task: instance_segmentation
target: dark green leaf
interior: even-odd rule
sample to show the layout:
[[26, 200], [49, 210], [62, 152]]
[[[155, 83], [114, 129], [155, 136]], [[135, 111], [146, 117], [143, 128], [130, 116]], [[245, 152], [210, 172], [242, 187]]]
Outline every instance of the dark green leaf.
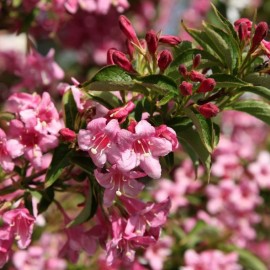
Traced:
[[45, 188], [47, 188], [54, 184], [55, 182], [61, 174], [64, 168], [71, 164], [70, 163], [69, 158], [71, 154], [71, 150], [69, 148], [67, 144], [60, 144], [54, 151], [53, 157], [45, 178]]
[[250, 84], [235, 77], [235, 76], [227, 74], [213, 74], [209, 76], [212, 78], [214, 78], [217, 84], [216, 87], [223, 88], [237, 87], [241, 87], [250, 85]]
[[75, 124], [78, 111], [77, 106], [72, 93], [71, 90], [68, 90], [64, 95], [62, 100], [64, 109], [64, 118], [65, 126], [70, 129], [73, 130], [78, 131], [76, 130], [75, 129]]
[[265, 74], [259, 73], [255, 72], [257, 73], [251, 73], [244, 77], [244, 80], [248, 82], [253, 84], [255, 86], [263, 86], [267, 88], [269, 88], [270, 86], [270, 76], [269, 74]]
[[169, 93], [169, 94], [164, 96], [160, 101], [157, 101], [157, 106], [162, 106], [166, 104], [171, 100], [173, 99], [175, 95], [173, 93]]
[[86, 157], [85, 152], [80, 151], [76, 151], [78, 152], [73, 153], [70, 158], [71, 163], [75, 164], [76, 165], [82, 169], [84, 171], [89, 174], [93, 174], [93, 172], [96, 167], [92, 161], [87, 152], [87, 156]]
[[263, 121], [269, 125], [270, 125], [270, 106], [269, 104], [262, 101], [250, 100], [243, 100], [235, 103], [229, 107], [225, 108], [227, 110], [235, 110], [245, 112]]
[[92, 91], [87, 93], [87, 95], [92, 99], [98, 102], [106, 107], [106, 108], [111, 109], [116, 108], [122, 105], [120, 102], [121, 102], [113, 93], [105, 91]]
[[41, 198], [40, 202], [38, 204], [37, 209], [38, 207], [38, 212], [39, 214], [42, 213], [47, 210], [50, 205], [54, 199], [54, 191], [53, 187], [51, 187], [41, 192], [42, 197]]
[[89, 177], [89, 188], [88, 193], [86, 198], [84, 207], [83, 209], [77, 217], [67, 225], [69, 227], [79, 225], [83, 223], [93, 217], [96, 211], [98, 205], [98, 201], [96, 193], [94, 187], [94, 183], [92, 182], [96, 180], [92, 178], [90, 179]]

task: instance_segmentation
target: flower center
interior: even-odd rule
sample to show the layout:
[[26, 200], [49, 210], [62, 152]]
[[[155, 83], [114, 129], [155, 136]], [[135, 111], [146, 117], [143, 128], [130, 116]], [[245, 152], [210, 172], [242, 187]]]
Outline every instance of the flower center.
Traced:
[[150, 147], [151, 143], [151, 142], [145, 139], [143, 139], [135, 141], [134, 145], [133, 146], [135, 153], [138, 153], [145, 156], [146, 157], [153, 155], [151, 153]]
[[109, 137], [105, 134], [101, 132], [99, 132], [94, 136], [92, 137], [92, 141], [93, 141], [90, 148], [91, 149], [91, 153], [95, 155], [96, 154], [99, 152], [101, 153], [108, 147], [110, 147], [110, 141]]

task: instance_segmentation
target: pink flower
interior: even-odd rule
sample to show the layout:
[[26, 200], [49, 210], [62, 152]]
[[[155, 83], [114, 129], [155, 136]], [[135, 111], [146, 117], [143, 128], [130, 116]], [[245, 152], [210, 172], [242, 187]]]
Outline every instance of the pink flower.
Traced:
[[31, 241], [31, 237], [33, 230], [35, 219], [34, 217], [30, 215], [29, 211], [25, 208], [18, 208], [5, 212], [3, 215], [3, 221], [9, 225], [12, 233], [14, 234], [20, 248], [25, 248], [29, 245]]
[[118, 119], [118, 120], [120, 124], [124, 122], [129, 114], [134, 110], [135, 106], [135, 105], [132, 101], [128, 101], [124, 106], [113, 109], [108, 111], [107, 116], [110, 119]]
[[[169, 130], [171, 129], [166, 129], [159, 133], [154, 127], [145, 120], [141, 120], [140, 122], [134, 124], [132, 128], [129, 129], [133, 131], [133, 133], [126, 130], [122, 130], [119, 132], [118, 143], [121, 150], [123, 151], [117, 161], [118, 168], [124, 171], [128, 171], [134, 168], [139, 165], [143, 169], [146, 174], [155, 179], [160, 178], [161, 174], [161, 166], [158, 159], [160, 156], [164, 156], [173, 150], [173, 145], [176, 146], [177, 144], [174, 138], [174, 133]], [[169, 134], [169, 141], [166, 137], [168, 136], [167, 131]]]
[[120, 128], [117, 120], [113, 119], [108, 122], [106, 118], [97, 118], [88, 123], [86, 130], [80, 130], [78, 136], [78, 144], [81, 150], [88, 152], [96, 166], [99, 167], [103, 167], [107, 160], [107, 156], [110, 155], [112, 144], [116, 142], [116, 138], [117, 134], [120, 130]]
[[11, 249], [13, 241], [13, 235], [11, 232], [11, 227], [7, 225], [5, 225], [0, 228], [0, 268], [2, 268], [8, 261], [11, 253]]
[[105, 189], [103, 200], [104, 205], [108, 207], [111, 205], [115, 195], [120, 196], [123, 194], [129, 196], [133, 197], [137, 195], [144, 187], [144, 185], [136, 180], [136, 178], [140, 178], [145, 176], [146, 174], [142, 172], [136, 171], [123, 172], [118, 169], [116, 165], [113, 165], [111, 168], [107, 169], [107, 173], [104, 173], [100, 170], [95, 170], [95, 176], [100, 185], [104, 187]]
[[238, 259], [238, 255], [237, 254], [232, 252], [232, 253], [225, 254], [222, 252], [218, 250], [209, 250], [198, 253], [196, 251], [192, 250], [187, 250], [184, 256], [185, 262], [186, 267], [181, 267], [182, 270], [240, 270], [243, 268], [237, 263]]

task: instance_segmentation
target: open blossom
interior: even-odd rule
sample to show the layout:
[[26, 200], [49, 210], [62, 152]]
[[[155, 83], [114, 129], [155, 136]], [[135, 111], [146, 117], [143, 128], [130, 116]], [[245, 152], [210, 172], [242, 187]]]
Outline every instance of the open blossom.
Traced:
[[241, 270], [242, 268], [238, 263], [238, 255], [235, 253], [230, 253], [226, 254], [218, 250], [207, 250], [200, 253], [195, 252], [197, 251], [191, 250], [189, 250], [184, 254], [185, 264], [187, 266], [181, 267], [181, 270]]
[[123, 194], [128, 196], [135, 197], [144, 187], [144, 185], [136, 180], [136, 178], [140, 178], [145, 176], [145, 173], [139, 171], [135, 171], [123, 172], [118, 169], [116, 165], [114, 165], [108, 169], [106, 173], [104, 173], [100, 170], [95, 170], [95, 176], [100, 185], [104, 187], [105, 189], [104, 195], [103, 202], [105, 206], [110, 206], [112, 203], [115, 195], [120, 196]]
[[3, 225], [5, 226], [0, 227], [0, 268], [1, 268], [6, 264], [9, 259], [11, 252], [11, 248], [13, 241], [14, 236], [13, 235], [11, 232], [11, 227], [7, 225]]
[[121, 142], [123, 152], [120, 153], [120, 157], [117, 161], [117, 165], [121, 170], [126, 171], [130, 170], [138, 166], [143, 169], [146, 174], [151, 177], [156, 179], [161, 177], [161, 166], [159, 162], [159, 157], [164, 156], [171, 152], [177, 145], [177, 140], [174, 133], [168, 129], [156, 130], [152, 125], [145, 120], [141, 120], [140, 122], [132, 124], [129, 129], [130, 131], [125, 130], [121, 130], [119, 138], [121, 138], [120, 144]]
[[110, 120], [107, 124], [107, 118], [97, 118], [88, 123], [86, 130], [80, 130], [78, 136], [78, 144], [81, 150], [88, 152], [96, 166], [99, 167], [103, 167], [107, 160], [107, 156], [110, 155], [110, 151], [113, 143], [116, 142], [116, 136], [120, 129], [118, 121], [115, 119]]
[[35, 219], [29, 212], [26, 208], [17, 208], [8, 211], [3, 214], [3, 221], [10, 226], [10, 230], [11, 232], [15, 237], [15, 238], [18, 242], [19, 247], [21, 248], [25, 248], [29, 245], [31, 241], [31, 237], [33, 230]]

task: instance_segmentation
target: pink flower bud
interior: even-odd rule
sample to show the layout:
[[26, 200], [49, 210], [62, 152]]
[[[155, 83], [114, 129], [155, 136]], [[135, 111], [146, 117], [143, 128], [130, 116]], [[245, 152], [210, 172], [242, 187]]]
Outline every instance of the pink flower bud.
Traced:
[[206, 79], [204, 75], [202, 73], [192, 70], [189, 75], [190, 75], [190, 80], [196, 82], [201, 82]]
[[168, 66], [169, 66], [173, 59], [173, 57], [170, 51], [166, 50], [164, 50], [159, 54], [158, 61], [158, 65], [162, 73]]
[[108, 65], [112, 65], [115, 64], [113, 60], [113, 53], [118, 50], [114, 49], [116, 48], [110, 48], [107, 52], [107, 63]]
[[219, 113], [219, 109], [215, 104], [211, 103], [205, 103], [207, 104], [200, 105], [198, 106], [198, 110], [202, 116], [203, 115], [206, 118], [210, 118], [215, 116]]
[[161, 43], [162, 43], [170, 45], [179, 45], [177, 44], [181, 43], [181, 39], [179, 37], [171, 35], [162, 35], [164, 36], [160, 36], [159, 41]]
[[245, 24], [246, 25], [248, 30], [251, 31], [252, 27], [252, 23], [249, 19], [245, 18], [242, 18], [238, 19], [238, 20], [234, 22], [235, 29], [238, 31], [238, 29], [241, 24]]
[[192, 95], [192, 92], [193, 84], [185, 81], [183, 81], [179, 87], [180, 91], [183, 96], [187, 96]]
[[243, 41], [247, 40], [249, 37], [248, 29], [247, 24], [243, 24], [243, 23], [239, 25], [238, 31], [238, 35], [240, 40]]
[[157, 49], [158, 45], [158, 38], [156, 33], [154, 32], [156, 31], [151, 30], [149, 31], [148, 31], [145, 37], [145, 38], [147, 45], [149, 51], [151, 55], [154, 55]]
[[129, 72], [135, 72], [133, 68], [131, 63], [124, 53], [123, 53], [120, 51], [115, 50], [112, 55], [113, 62], [120, 67], [125, 70]]
[[121, 30], [129, 40], [133, 42], [139, 46], [140, 46], [140, 44], [138, 38], [134, 29], [131, 23], [126, 16], [122, 15], [119, 18], [119, 25]]
[[214, 79], [212, 78], [208, 78], [204, 80], [203, 80], [200, 85], [197, 91], [199, 93], [204, 93], [212, 91], [216, 85], [216, 83]]
[[178, 68], [178, 72], [184, 77], [185, 77], [189, 74], [188, 73], [186, 66], [183, 64], [181, 64]]
[[131, 60], [135, 57], [134, 56], [133, 57], [135, 49], [133, 44], [132, 44], [130, 40], [127, 39], [126, 42], [127, 51], [129, 56]]
[[193, 60], [193, 67], [194, 69], [198, 67], [200, 63], [201, 59], [201, 54], [196, 54]]
[[268, 24], [265, 22], [260, 22], [257, 26], [255, 30], [254, 36], [253, 36], [252, 40], [252, 44], [250, 50], [250, 52], [254, 52], [256, 48], [260, 45], [261, 41], [267, 36], [268, 30]]
[[61, 140], [65, 142], [73, 142], [76, 138], [76, 133], [72, 130], [71, 130], [68, 128], [63, 128], [59, 131], [60, 137], [61, 135]]
[[123, 123], [126, 119], [129, 114], [134, 110], [135, 106], [135, 104], [131, 101], [130, 100], [127, 104], [121, 107], [116, 108], [108, 111], [107, 116], [108, 118], [113, 119], [118, 119], [120, 123]]

